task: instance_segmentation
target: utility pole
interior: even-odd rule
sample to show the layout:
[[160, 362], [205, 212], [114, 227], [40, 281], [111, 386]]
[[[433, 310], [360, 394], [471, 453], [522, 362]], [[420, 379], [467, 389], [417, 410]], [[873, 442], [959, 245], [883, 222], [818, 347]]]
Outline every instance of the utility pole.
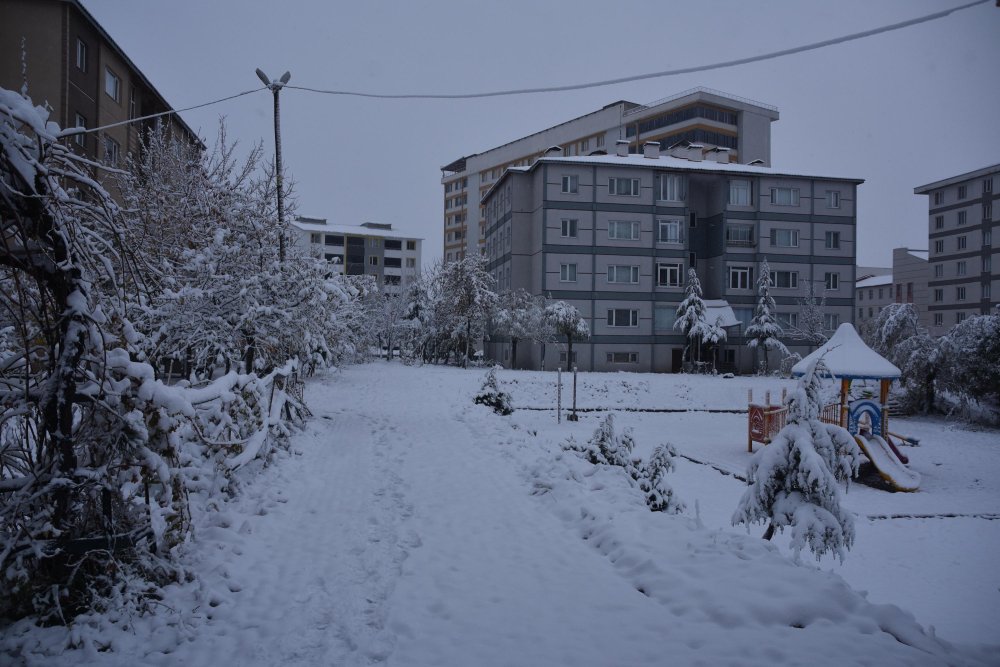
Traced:
[[279, 226], [279, 259], [281, 263], [285, 262], [286, 255], [285, 242], [285, 230], [283, 196], [283, 177], [281, 155], [280, 119], [279, 92], [290, 79], [290, 72], [286, 71], [279, 80], [272, 81], [258, 68], [256, 73], [263, 83], [272, 91], [274, 100], [275, 163], [276, 173], [277, 207]]

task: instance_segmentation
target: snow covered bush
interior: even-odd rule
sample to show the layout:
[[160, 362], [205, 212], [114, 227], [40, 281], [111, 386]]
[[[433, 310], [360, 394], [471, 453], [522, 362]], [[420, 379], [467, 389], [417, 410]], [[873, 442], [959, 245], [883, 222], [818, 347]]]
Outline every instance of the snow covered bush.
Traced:
[[761, 374], [766, 375], [768, 370], [768, 352], [775, 351], [783, 355], [788, 355], [788, 349], [779, 339], [784, 333], [775, 316], [776, 304], [769, 291], [771, 286], [769, 265], [765, 257], [761, 265], [757, 285], [758, 300], [752, 319], [746, 330], [745, 335], [748, 340], [747, 344], [754, 352], [756, 357], [760, 352], [760, 366]]
[[496, 368], [491, 368], [487, 373], [486, 377], [479, 392], [474, 399], [474, 403], [484, 405], [491, 408], [496, 413], [502, 415], [509, 415], [513, 413], [510, 394], [501, 390], [496, 375]]
[[920, 328], [918, 311], [913, 304], [889, 304], [880, 311], [878, 315], [865, 326], [863, 333], [864, 340], [871, 348], [886, 358], [899, 368], [902, 374], [900, 384], [902, 391], [900, 401], [904, 410], [926, 412], [933, 410], [937, 402], [937, 378], [941, 364], [939, 358], [939, 343]]
[[642, 491], [645, 495], [645, 500], [651, 511], [659, 511], [671, 513], [678, 513], [684, 510], [684, 504], [677, 499], [672, 489], [666, 481], [666, 474], [674, 470], [674, 460], [676, 453], [673, 447], [668, 444], [661, 444], [655, 448], [649, 460], [641, 466], [639, 484]]
[[807, 546], [818, 558], [829, 551], [843, 560], [854, 539], [853, 517], [842, 505], [838, 483], [856, 476], [863, 457], [852, 436], [844, 428], [819, 421], [823, 400], [823, 376], [827, 370], [819, 359], [807, 371], [786, 401], [788, 410], [786, 425], [769, 444], [759, 450], [751, 460], [748, 472], [749, 487], [744, 493], [732, 518], [733, 525], [769, 522], [764, 538], [770, 540], [774, 533], [788, 527], [791, 532], [791, 546], [797, 556]]
[[585, 447], [584, 455], [590, 463], [619, 466], [625, 468], [632, 467], [632, 452], [634, 448], [634, 441], [631, 429], [627, 428], [620, 433], [616, 432], [613, 414], [608, 414], [595, 431]]
[[939, 364], [942, 384], [947, 391], [983, 403], [991, 404], [995, 409], [1000, 401], [1000, 314], [971, 317], [958, 324], [939, 340]]

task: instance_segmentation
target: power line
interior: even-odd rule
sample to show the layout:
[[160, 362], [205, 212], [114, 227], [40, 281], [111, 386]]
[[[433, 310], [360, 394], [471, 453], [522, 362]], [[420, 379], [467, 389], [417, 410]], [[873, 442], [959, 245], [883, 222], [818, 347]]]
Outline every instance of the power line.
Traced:
[[659, 78], [726, 68], [767, 60], [818, 49], [861, 39], [944, 18], [955, 12], [986, 3], [992, 0], [977, 0], [966, 4], [920, 17], [864, 31], [822, 41], [760, 55], [705, 65], [695, 66], [586, 83], [474, 93], [438, 94], [427, 93], [397, 94], [370, 93], [342, 90], [326, 90], [300, 86], [285, 86], [289, 88], [323, 94], [384, 99], [468, 99], [568, 91], [586, 89], [655, 78]]

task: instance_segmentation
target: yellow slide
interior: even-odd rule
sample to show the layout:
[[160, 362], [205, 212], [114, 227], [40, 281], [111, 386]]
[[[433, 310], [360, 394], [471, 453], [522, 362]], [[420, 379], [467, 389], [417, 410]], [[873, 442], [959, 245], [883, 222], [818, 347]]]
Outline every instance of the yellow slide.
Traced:
[[906, 467], [898, 458], [884, 439], [876, 435], [866, 437], [861, 435], [856, 435], [855, 438], [859, 446], [872, 463], [882, 478], [896, 491], [915, 491], [920, 486], [920, 474]]

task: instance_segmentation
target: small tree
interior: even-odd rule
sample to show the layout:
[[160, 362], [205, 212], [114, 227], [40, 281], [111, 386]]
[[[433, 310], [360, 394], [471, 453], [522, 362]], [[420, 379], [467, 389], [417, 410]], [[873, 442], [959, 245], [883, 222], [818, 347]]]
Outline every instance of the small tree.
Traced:
[[574, 340], [586, 340], [590, 334], [588, 325], [577, 309], [573, 306], [562, 301], [557, 301], [546, 306], [544, 310], [544, 320], [556, 335], [567, 338], [567, 356], [568, 364], [573, 364], [573, 352], [572, 348]]
[[502, 415], [510, 415], [513, 411], [510, 394], [502, 391], [499, 386], [496, 376], [496, 368], [491, 368], [488, 372], [479, 393], [475, 396], [474, 403], [488, 406], [496, 413]]
[[666, 481], [666, 474], [674, 470], [674, 460], [676, 453], [673, 447], [668, 444], [661, 444], [655, 448], [649, 460], [642, 466], [639, 484], [651, 511], [661, 511], [671, 513], [678, 513], [684, 510], [685, 505], [676, 498], [673, 490]]
[[544, 310], [543, 301], [540, 297], [534, 297], [524, 290], [520, 289], [501, 293], [497, 310], [494, 317], [494, 333], [509, 338], [511, 346], [511, 368], [516, 368], [517, 360], [517, 347], [520, 340], [540, 340], [545, 338]]
[[700, 281], [694, 268], [689, 268], [684, 298], [676, 310], [676, 319], [673, 326], [674, 330], [680, 330], [683, 334], [690, 341], [686, 349], [688, 361], [691, 361], [691, 344], [697, 344], [698, 357], [700, 361], [700, 346], [706, 334], [710, 333], [706, 320], [706, 311], [703, 299]]
[[856, 475], [863, 457], [852, 436], [842, 427], [820, 421], [822, 406], [822, 377], [828, 373], [821, 360], [817, 360], [807, 371], [786, 402], [788, 409], [786, 425], [768, 445], [757, 452], [751, 460], [748, 472], [749, 487], [744, 494], [732, 518], [733, 524], [769, 521], [769, 525], [763, 537], [769, 541], [776, 531], [789, 527], [792, 535], [791, 545], [797, 556], [807, 546], [819, 557], [830, 550], [842, 560], [855, 539], [851, 513], [842, 508], [838, 481], [845, 481]]
[[768, 262], [765, 258], [760, 268], [760, 275], [757, 282], [758, 302], [756, 306], [754, 315], [744, 334], [749, 339], [747, 345], [754, 351], [756, 360], [758, 351], [763, 350], [763, 361], [762, 368], [766, 374], [768, 366], [768, 352], [772, 350], [779, 350], [784, 356], [789, 353], [787, 348], [779, 339], [783, 332], [775, 317], [776, 303], [769, 293], [770, 285], [770, 274]]
[[798, 325], [790, 328], [789, 334], [793, 339], [802, 341], [808, 344], [811, 349], [824, 343], [828, 340], [826, 333], [824, 318], [825, 304], [825, 296], [817, 297], [814, 283], [809, 281], [805, 298], [798, 299], [799, 310], [798, 319]]

